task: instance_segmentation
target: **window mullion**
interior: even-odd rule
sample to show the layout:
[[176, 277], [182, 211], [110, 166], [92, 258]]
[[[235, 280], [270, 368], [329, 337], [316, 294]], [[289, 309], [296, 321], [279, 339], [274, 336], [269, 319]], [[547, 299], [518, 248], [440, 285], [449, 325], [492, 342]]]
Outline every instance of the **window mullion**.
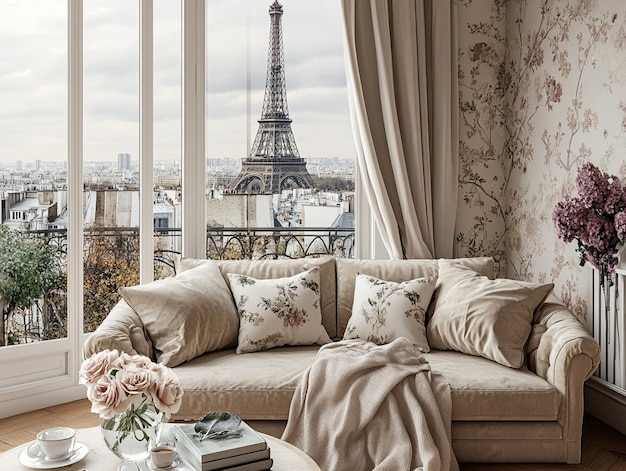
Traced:
[[153, 170], [154, 166], [153, 147], [153, 119], [154, 115], [153, 82], [154, 63], [153, 56], [153, 0], [141, 0], [140, 5], [140, 106], [140, 228], [140, 277], [141, 283], [153, 282], [154, 272], [153, 198]]
[[205, 121], [205, 0], [184, 0], [182, 4], [183, 32], [183, 71], [182, 84], [183, 88], [182, 137], [182, 192], [183, 196], [182, 213], [182, 252], [185, 257], [206, 258], [205, 194]]
[[67, 231], [68, 281], [68, 336], [74, 346], [73, 350], [74, 354], [70, 355], [70, 371], [77, 372], [83, 338], [83, 258], [82, 254], [83, 242], [83, 219], [82, 215], [83, 205], [83, 0], [68, 0], [68, 163], [68, 227]]

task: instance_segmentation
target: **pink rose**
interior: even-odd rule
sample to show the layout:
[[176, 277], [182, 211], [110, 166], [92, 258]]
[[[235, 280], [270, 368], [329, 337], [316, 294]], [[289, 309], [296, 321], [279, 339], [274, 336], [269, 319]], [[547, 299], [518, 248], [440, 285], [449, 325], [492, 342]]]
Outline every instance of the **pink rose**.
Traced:
[[116, 379], [127, 393], [132, 395], [135, 394], [145, 394], [153, 383], [153, 376], [149, 370], [144, 369], [132, 364], [126, 366], [123, 370], [119, 370], [116, 375]]
[[160, 379], [157, 383], [153, 391], [154, 404], [159, 410], [163, 412], [165, 416], [169, 418], [172, 413], [176, 413], [180, 408], [183, 394], [183, 390], [176, 374], [168, 368], [164, 368]]
[[81, 367], [79, 375], [79, 384], [89, 385], [97, 381], [102, 375], [106, 375], [110, 372], [112, 364], [119, 358], [119, 354], [117, 350], [111, 351], [107, 349], [93, 355], [88, 359], [84, 361]]
[[123, 369], [131, 365], [137, 365], [139, 360], [142, 357], [139, 355], [130, 355], [126, 352], [122, 352], [119, 356], [119, 358], [115, 361], [113, 366], [118, 369]]
[[130, 406], [137, 408], [146, 403], [152, 404], [168, 417], [174, 412], [179, 410], [183, 393], [178, 377], [171, 369], [161, 364], [154, 363], [148, 357], [140, 355], [131, 355], [127, 353], [107, 350], [95, 354], [83, 363], [80, 373], [80, 382], [88, 386], [88, 397], [92, 403], [92, 412], [97, 413], [103, 418], [109, 418], [118, 413], [125, 413]]
[[154, 370], [158, 365], [154, 363], [151, 359], [145, 356], [139, 355], [135, 355], [132, 357], [136, 366], [147, 370]]
[[95, 383], [88, 385], [88, 396], [92, 403], [91, 412], [99, 414], [102, 418], [110, 418], [117, 413], [123, 412], [127, 409], [126, 399], [127, 397], [120, 383], [113, 377], [106, 375], [101, 375]]

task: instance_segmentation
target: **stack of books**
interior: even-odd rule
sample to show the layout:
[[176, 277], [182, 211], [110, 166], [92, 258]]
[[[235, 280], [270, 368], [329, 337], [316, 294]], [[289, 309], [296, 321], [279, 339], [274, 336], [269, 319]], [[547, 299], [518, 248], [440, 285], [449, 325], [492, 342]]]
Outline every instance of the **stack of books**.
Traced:
[[175, 431], [177, 454], [197, 471], [212, 471], [216, 470], [233, 471], [265, 471], [271, 468], [273, 461], [270, 457], [270, 452], [265, 439], [244, 422], [242, 421], [240, 425], [241, 436], [232, 438], [199, 440], [199, 434], [195, 432], [193, 424], [182, 424], [176, 426]]

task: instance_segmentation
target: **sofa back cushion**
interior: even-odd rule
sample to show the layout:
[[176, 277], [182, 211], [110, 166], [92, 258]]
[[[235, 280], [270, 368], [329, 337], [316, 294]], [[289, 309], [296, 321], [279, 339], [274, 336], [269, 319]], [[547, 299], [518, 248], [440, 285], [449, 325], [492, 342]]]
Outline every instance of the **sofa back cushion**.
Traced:
[[331, 338], [336, 337], [336, 288], [335, 259], [332, 257], [310, 258], [291, 260], [226, 260], [218, 262], [223, 277], [229, 284], [228, 273], [244, 275], [258, 279], [275, 279], [293, 276], [315, 267], [319, 267], [321, 291], [320, 296], [321, 306], [322, 324]]
[[[337, 279], [337, 336], [342, 337], [352, 313], [356, 278], [357, 274], [364, 274], [388, 281], [401, 282], [418, 278], [429, 277], [438, 278], [438, 259], [386, 260], [341, 259], [336, 259]], [[454, 259], [455, 264], [469, 267], [478, 272], [492, 278], [494, 277], [494, 260], [490, 257], [478, 257], [474, 258], [464, 258]], [[435, 302], [436, 291], [431, 302]]]

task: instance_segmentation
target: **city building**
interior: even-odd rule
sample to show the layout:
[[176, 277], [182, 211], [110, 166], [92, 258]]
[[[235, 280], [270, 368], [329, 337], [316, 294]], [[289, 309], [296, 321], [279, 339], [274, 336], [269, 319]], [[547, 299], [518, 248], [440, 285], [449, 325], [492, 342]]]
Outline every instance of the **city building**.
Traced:
[[131, 166], [131, 155], [127, 153], [119, 153], [118, 156], [118, 169], [121, 170], [130, 170]]

